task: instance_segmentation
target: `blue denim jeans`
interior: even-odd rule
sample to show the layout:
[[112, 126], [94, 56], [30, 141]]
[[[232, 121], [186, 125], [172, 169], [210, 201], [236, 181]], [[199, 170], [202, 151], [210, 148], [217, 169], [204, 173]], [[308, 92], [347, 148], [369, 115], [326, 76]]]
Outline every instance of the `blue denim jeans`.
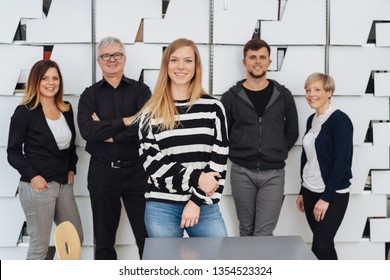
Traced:
[[145, 218], [145, 223], [149, 237], [183, 237], [184, 231], [185, 230], [190, 237], [227, 237], [227, 232], [224, 221], [220, 212], [218, 204], [206, 205], [207, 204], [201, 206], [199, 221], [195, 226], [182, 229], [180, 225], [182, 217], [182, 213], [185, 205], [172, 203], [151, 201], [146, 201]]
[[54, 181], [49, 182], [49, 188], [40, 192], [33, 190], [30, 183], [26, 182], [20, 181], [19, 186], [19, 196], [26, 218], [27, 226], [29, 237], [29, 246], [27, 255], [27, 259], [46, 259], [49, 245], [52, 226], [54, 221], [57, 225], [64, 221], [70, 221], [76, 228], [82, 243], [83, 239], [83, 232], [79, 212], [76, 204], [72, 185], [64, 184], [60, 184]]

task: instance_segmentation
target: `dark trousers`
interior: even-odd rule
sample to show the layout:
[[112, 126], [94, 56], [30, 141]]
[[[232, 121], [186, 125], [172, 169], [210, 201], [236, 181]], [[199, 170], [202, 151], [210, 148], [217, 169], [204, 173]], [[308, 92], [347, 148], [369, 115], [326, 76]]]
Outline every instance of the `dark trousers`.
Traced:
[[102, 259], [104, 260], [117, 259], [117, 255], [114, 247], [115, 243], [117, 229], [119, 224], [121, 212], [121, 198], [127, 213], [134, 235], [141, 260], [147, 234], [144, 221], [145, 205], [145, 199], [144, 195], [147, 187], [147, 176], [141, 164], [141, 163], [123, 168], [113, 168], [106, 162], [91, 157], [88, 174], [88, 188], [90, 195], [93, 218], [93, 225], [95, 241], [95, 259]]
[[303, 193], [302, 191], [305, 212], [308, 223], [313, 233], [312, 251], [319, 260], [336, 260], [338, 259], [334, 243], [334, 239], [338, 229], [344, 217], [347, 207], [349, 199], [349, 193], [336, 193], [333, 195], [326, 213], [324, 219], [318, 222], [314, 219], [313, 210], [315, 205], [321, 196], [321, 193], [315, 193], [303, 187]]

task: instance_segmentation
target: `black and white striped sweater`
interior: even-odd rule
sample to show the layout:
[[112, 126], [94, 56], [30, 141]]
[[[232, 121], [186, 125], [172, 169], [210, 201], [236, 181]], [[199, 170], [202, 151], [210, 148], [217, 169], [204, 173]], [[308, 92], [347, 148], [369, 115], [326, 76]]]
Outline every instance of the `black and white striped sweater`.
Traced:
[[[145, 196], [149, 200], [153, 200], [177, 203], [185, 203], [190, 200], [198, 205], [218, 203], [221, 197], [225, 181], [227, 167], [228, 149], [228, 138], [225, 111], [221, 102], [213, 97], [204, 95], [187, 111], [189, 101], [175, 101], [179, 114], [177, 118], [180, 123], [176, 129], [162, 131], [158, 129], [156, 120], [152, 120], [148, 127], [144, 127], [144, 118], [141, 119], [139, 134], [140, 138], [140, 158], [149, 177], [148, 182], [149, 187]], [[198, 181], [202, 172], [210, 172], [213, 171], [219, 172], [222, 176], [219, 180], [219, 187], [215, 193], [209, 197], [199, 188]]]

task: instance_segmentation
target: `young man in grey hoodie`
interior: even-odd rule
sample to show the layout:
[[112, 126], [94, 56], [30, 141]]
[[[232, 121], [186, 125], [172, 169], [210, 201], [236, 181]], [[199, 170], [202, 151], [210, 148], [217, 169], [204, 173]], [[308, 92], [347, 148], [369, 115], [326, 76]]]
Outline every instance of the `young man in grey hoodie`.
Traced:
[[265, 77], [271, 63], [269, 46], [265, 41], [258, 39], [251, 39], [244, 47], [244, 52], [243, 64], [246, 69], [246, 79], [239, 81], [224, 94], [221, 100], [226, 110], [230, 143], [229, 152], [229, 157], [232, 162], [231, 173], [230, 172], [232, 191], [238, 217], [241, 236], [272, 236], [277, 223], [284, 197], [285, 172], [284, 168], [288, 153], [296, 141], [299, 133], [297, 112], [293, 96], [289, 90], [275, 81]]

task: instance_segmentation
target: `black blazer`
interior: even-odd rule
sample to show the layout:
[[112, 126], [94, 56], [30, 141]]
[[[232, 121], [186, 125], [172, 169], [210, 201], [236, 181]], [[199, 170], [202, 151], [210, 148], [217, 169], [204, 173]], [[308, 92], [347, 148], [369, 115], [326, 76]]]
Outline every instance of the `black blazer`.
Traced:
[[16, 109], [11, 119], [7, 149], [8, 161], [21, 175], [21, 181], [30, 182], [33, 177], [40, 175], [48, 182], [52, 181], [56, 181], [62, 184], [67, 184], [67, 175], [70, 170], [76, 172], [76, 164], [78, 160], [75, 144], [75, 130], [73, 113], [72, 108], [63, 114], [72, 133], [71, 143], [69, 149], [60, 150], [48, 125], [41, 105], [30, 111], [26, 105], [19, 105]]

